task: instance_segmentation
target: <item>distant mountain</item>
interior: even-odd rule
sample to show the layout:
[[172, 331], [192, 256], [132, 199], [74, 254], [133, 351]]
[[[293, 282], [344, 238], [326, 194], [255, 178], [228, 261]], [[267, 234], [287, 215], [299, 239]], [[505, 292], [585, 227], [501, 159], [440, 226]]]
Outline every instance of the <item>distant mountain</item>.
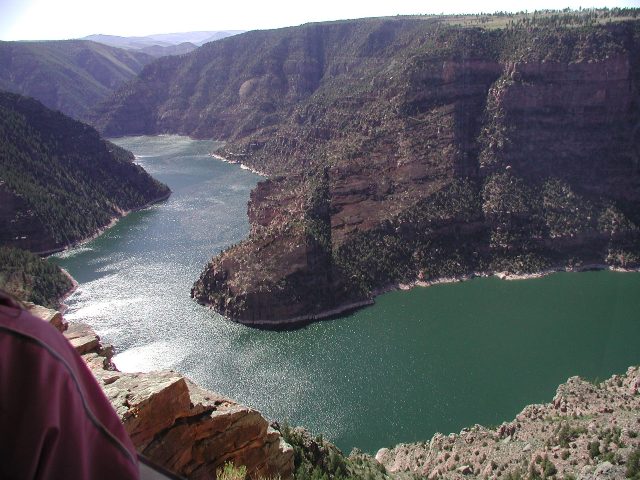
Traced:
[[158, 34], [139, 37], [125, 37], [99, 34], [87, 36], [82, 39], [97, 42], [114, 47], [137, 51], [146, 53], [155, 57], [184, 54], [194, 50], [205, 43], [218, 40], [244, 32], [239, 30], [230, 30], [228, 31], [207, 31], [176, 33]]
[[185, 42], [189, 42], [199, 46], [208, 42], [217, 40], [238, 34], [243, 33], [243, 30], [227, 30], [223, 31], [205, 31], [193, 32], [175, 33], [151, 35], [146, 37], [154, 40], [166, 42], [172, 44], [177, 44]]
[[167, 186], [156, 181], [140, 167], [132, 163], [133, 154], [103, 139], [92, 127], [72, 119], [59, 112], [50, 110], [36, 100], [7, 92], [0, 92], [0, 246], [14, 247], [41, 253], [56, 251], [91, 236], [127, 211], [137, 209], [168, 196], [170, 192]]
[[220, 39], [244, 33], [244, 31], [240, 30], [232, 30], [228, 31], [209, 32], [213, 34], [199, 42], [193, 42], [201, 45], [210, 42], [220, 40]]
[[199, 47], [192, 43], [188, 42], [184, 42], [176, 45], [172, 45], [164, 46], [156, 45], [145, 47], [139, 50], [139, 51], [150, 55], [156, 58], [172, 55], [180, 55], [184, 54], [189, 53]]
[[85, 119], [89, 110], [141, 71], [144, 66], [153, 60], [152, 56], [144, 53], [124, 50], [93, 42], [80, 40], [60, 41], [12, 42], [0, 42], [0, 89], [33, 97], [39, 100], [49, 108], [56, 109], [75, 118]]
[[97, 42], [106, 45], [129, 50], [138, 50], [146, 47], [155, 46], [168, 46], [173, 44], [169, 42], [156, 40], [145, 37], [125, 37], [109, 35], [96, 34], [98, 35], [90, 35], [79, 40], [83, 40]]

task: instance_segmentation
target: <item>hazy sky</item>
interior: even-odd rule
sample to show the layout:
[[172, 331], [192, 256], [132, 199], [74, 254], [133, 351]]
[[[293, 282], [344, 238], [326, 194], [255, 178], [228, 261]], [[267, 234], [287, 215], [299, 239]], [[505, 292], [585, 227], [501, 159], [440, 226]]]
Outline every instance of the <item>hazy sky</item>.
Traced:
[[282, 27], [317, 21], [403, 14], [488, 12], [530, 10], [550, 8], [554, 9], [602, 6], [640, 7], [640, 0], [521, 0], [495, 0], [475, 1], [449, 0], [436, 2], [423, 0], [316, 0], [223, 0], [108, 0], [0, 0], [0, 40], [76, 38], [97, 33], [127, 36], [206, 30], [240, 29], [245, 30]]

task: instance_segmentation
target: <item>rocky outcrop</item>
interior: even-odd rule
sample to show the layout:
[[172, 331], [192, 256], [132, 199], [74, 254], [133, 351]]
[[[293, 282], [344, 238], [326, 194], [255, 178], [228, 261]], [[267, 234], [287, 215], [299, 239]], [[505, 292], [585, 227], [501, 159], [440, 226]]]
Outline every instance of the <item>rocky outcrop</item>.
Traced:
[[640, 184], [639, 179], [640, 71], [637, 20], [576, 28], [580, 15], [494, 29], [453, 27], [441, 18], [374, 19], [309, 25], [275, 31], [253, 32], [217, 42], [183, 58], [162, 60], [145, 69], [137, 80], [106, 105], [98, 124], [109, 133], [185, 133], [229, 140], [220, 155], [272, 176], [255, 190], [249, 208], [250, 238], [214, 257], [193, 288], [192, 296], [238, 322], [274, 326], [317, 319], [352, 305], [368, 304], [376, 292], [395, 284], [506, 271], [518, 274], [595, 264], [626, 268], [640, 266]]
[[50, 324], [60, 332], [64, 332], [68, 329], [69, 325], [64, 319], [61, 313], [56, 310], [47, 308], [43, 306], [34, 304], [29, 302], [25, 302], [25, 305], [29, 313], [37, 317]]
[[216, 470], [227, 462], [246, 466], [248, 474], [253, 477], [290, 479], [293, 471], [293, 450], [258, 412], [217, 394], [203, 389], [176, 372], [166, 371], [146, 373], [124, 373], [117, 370], [111, 361], [113, 349], [100, 343], [99, 338], [88, 325], [70, 323], [64, 334], [83, 357], [114, 407], [138, 451], [157, 464], [190, 479], [215, 479]]
[[458, 434], [436, 434], [429, 442], [398, 445], [390, 449], [381, 449], [375, 457], [392, 473], [409, 472], [432, 479], [441, 478], [457, 479], [468, 478], [510, 478], [547, 477], [588, 479], [625, 478], [625, 463], [633, 451], [640, 451], [639, 429], [640, 396], [638, 390], [640, 383], [640, 367], [630, 367], [624, 375], [616, 375], [601, 383], [592, 383], [578, 377], [573, 377], [559, 387], [552, 403], [526, 406], [514, 420], [492, 429], [478, 425], [464, 429]]

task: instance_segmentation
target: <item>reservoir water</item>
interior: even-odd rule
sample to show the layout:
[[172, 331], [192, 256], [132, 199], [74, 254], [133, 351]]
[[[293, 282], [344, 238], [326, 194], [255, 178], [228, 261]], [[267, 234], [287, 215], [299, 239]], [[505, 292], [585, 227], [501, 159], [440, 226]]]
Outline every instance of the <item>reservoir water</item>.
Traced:
[[116, 143], [136, 153], [138, 163], [173, 190], [170, 200], [126, 217], [100, 237], [80, 247], [58, 255], [56, 260], [78, 280], [80, 287], [68, 300], [67, 319], [91, 324], [105, 341], [117, 347], [116, 366], [125, 371], [175, 369], [206, 387], [262, 411], [268, 418], [305, 426], [331, 440], [348, 453], [354, 445], [369, 452], [401, 442], [426, 441], [437, 431], [448, 433], [476, 423], [497, 424], [513, 418], [526, 404], [550, 401], [558, 384], [575, 375], [602, 379], [640, 362], [640, 274], [607, 272], [563, 273], [527, 281], [501, 281], [493, 277], [378, 296], [375, 305], [347, 316], [288, 332], [265, 332], [234, 324], [189, 299], [190, 288], [211, 255], [247, 236], [246, 203], [259, 177], [242, 168], [215, 160], [208, 155], [216, 143], [174, 136], [117, 138]]

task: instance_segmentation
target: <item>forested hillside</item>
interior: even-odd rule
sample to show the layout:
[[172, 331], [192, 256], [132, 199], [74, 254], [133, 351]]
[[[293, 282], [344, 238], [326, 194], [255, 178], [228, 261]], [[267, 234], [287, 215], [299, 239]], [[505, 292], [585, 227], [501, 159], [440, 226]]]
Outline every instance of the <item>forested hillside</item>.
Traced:
[[132, 163], [133, 155], [105, 140], [91, 127], [45, 107], [38, 101], [10, 93], [0, 93], [0, 245], [17, 247], [35, 252], [56, 251], [89, 237], [127, 211], [167, 197], [170, 192], [167, 186], [154, 180], [140, 167]]
[[21, 300], [30, 302], [50, 308], [57, 308], [61, 297], [71, 289], [73, 284], [70, 278], [62, 272], [60, 268], [49, 261], [27, 251], [14, 248], [0, 246], [0, 288]]
[[152, 56], [143, 53], [128, 51], [89, 41], [77, 40], [60, 41], [14, 42], [0, 42], [0, 89], [36, 98], [48, 107], [57, 110], [78, 119], [86, 119], [90, 110], [115, 90], [142, 70], [143, 66], [153, 60]]

